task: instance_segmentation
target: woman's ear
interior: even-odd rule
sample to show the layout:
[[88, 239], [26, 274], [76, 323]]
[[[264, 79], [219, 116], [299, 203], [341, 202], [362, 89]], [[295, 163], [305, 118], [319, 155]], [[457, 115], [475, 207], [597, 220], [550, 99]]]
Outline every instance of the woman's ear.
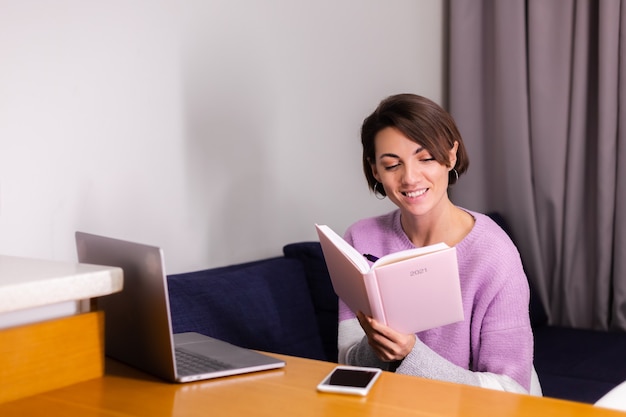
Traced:
[[369, 162], [373, 177], [379, 182], [381, 182], [380, 179], [380, 177], [375, 163], [372, 163], [371, 160]]
[[449, 160], [450, 165], [449, 166], [450, 168], [454, 168], [456, 164], [457, 158], [457, 153], [459, 144], [458, 141], [455, 141], [452, 148], [450, 149], [448, 158]]

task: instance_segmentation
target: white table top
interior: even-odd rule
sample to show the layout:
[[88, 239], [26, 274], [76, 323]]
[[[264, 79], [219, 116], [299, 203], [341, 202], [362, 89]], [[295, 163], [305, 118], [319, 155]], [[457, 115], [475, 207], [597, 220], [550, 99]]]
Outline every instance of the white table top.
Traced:
[[10, 312], [69, 301], [89, 299], [121, 291], [123, 287], [123, 272], [121, 268], [115, 267], [99, 266], [69, 262], [43, 260], [0, 255], [0, 313]]
[[622, 383], [615, 387], [596, 402], [595, 405], [600, 407], [612, 409], [620, 411], [626, 411], [626, 382], [622, 382]]

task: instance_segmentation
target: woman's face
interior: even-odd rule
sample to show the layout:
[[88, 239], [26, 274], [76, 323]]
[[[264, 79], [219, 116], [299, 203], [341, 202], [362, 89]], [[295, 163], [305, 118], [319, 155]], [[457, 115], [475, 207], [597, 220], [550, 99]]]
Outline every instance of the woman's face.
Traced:
[[[402, 210], [403, 214], [417, 216], [427, 214], [443, 202], [447, 202], [448, 174], [450, 168], [436, 161], [427, 150], [417, 143], [409, 139], [397, 129], [392, 127], [387, 127], [379, 132], [375, 138], [375, 159], [371, 164], [373, 175], [383, 185], [389, 199]], [[454, 146], [450, 151], [449, 158], [451, 167], [455, 166], [458, 144], [456, 141]]]

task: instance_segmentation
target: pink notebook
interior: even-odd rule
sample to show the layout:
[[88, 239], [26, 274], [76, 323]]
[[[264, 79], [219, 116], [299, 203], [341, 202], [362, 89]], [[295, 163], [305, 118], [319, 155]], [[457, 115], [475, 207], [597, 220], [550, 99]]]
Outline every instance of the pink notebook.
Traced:
[[319, 238], [335, 292], [353, 311], [361, 311], [399, 332], [413, 333], [461, 321], [464, 317], [456, 252], [455, 247], [449, 247], [443, 243], [390, 254], [379, 259], [370, 266], [365, 257], [327, 226], [323, 225], [316, 225]]

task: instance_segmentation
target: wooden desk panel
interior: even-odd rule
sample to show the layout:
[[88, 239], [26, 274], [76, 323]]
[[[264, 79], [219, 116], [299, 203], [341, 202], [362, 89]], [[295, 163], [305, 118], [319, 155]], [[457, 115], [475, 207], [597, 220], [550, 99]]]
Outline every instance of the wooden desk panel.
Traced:
[[53, 320], [6, 329], [0, 329], [0, 403], [26, 397], [102, 376], [104, 372], [104, 314], [100, 312], [91, 312]]
[[57, 390], [1, 405], [0, 416], [103, 416], [183, 416], [188, 417], [212, 415], [221, 416], [339, 416], [343, 417], [388, 416], [398, 417], [407, 416], [533, 416], [622, 416], [626, 414], [585, 404], [553, 399], [524, 396], [388, 373], [384, 373], [367, 397], [317, 393], [315, 386], [332, 368], [334, 364], [278, 355], [285, 359], [288, 365], [283, 369], [185, 384], [173, 384], [167, 383], [112, 361], [107, 361], [106, 376]]

